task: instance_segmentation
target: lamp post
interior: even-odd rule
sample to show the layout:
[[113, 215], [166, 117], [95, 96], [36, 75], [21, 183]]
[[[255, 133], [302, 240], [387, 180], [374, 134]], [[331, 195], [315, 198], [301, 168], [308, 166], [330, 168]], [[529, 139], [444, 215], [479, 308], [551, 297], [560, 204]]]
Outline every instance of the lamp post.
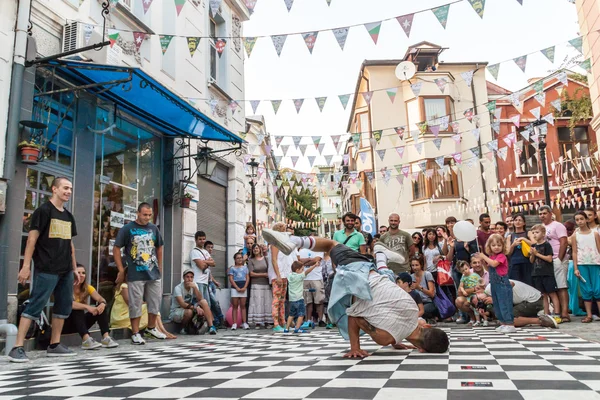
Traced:
[[547, 122], [542, 120], [538, 120], [532, 123], [534, 132], [538, 137], [539, 142], [540, 158], [542, 168], [543, 182], [545, 198], [545, 204], [553, 208], [551, 204], [548, 176], [547, 168], [546, 163], [546, 151], [547, 145], [546, 141], [547, 129]]
[[256, 222], [256, 189], [255, 191], [256, 183], [255, 179], [256, 175], [255, 170], [259, 165], [259, 163], [255, 161], [255, 158], [251, 158], [247, 165], [251, 167], [250, 183], [251, 187], [252, 214], [252, 223], [255, 230], [257, 229]]

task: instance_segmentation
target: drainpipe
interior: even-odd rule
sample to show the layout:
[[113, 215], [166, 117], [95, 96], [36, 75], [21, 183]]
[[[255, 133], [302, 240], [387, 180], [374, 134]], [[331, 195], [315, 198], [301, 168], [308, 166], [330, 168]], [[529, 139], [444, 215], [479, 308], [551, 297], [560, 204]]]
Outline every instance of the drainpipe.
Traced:
[[[4, 167], [4, 177], [8, 182], [8, 192], [10, 187], [15, 174], [16, 154], [19, 135], [19, 125], [21, 110], [23, 79], [25, 68], [28, 34], [27, 35], [32, 0], [20, 0], [18, 3], [17, 18], [15, 30], [15, 41], [10, 91], [9, 108], [7, 123], [6, 141]], [[7, 323], [8, 285], [9, 254], [7, 245], [10, 232], [7, 219], [4, 215], [0, 220], [0, 333], [6, 334], [6, 340], [5, 355], [9, 352], [15, 344], [17, 331], [16, 326]], [[12, 212], [11, 201], [7, 195], [7, 209]]]
[[[488, 200], [487, 196], [486, 181], [484, 177], [484, 168], [481, 162], [479, 162], [481, 177], [485, 208], [486, 208], [488, 213], [490, 212], [488, 206]], [[474, 114], [478, 116], [476, 96], [474, 85], [475, 85], [475, 80], [474, 78], [471, 85]], [[483, 155], [482, 144], [481, 139], [481, 135], [479, 135], [478, 142], [478, 146], [480, 155]], [[478, 66], [473, 74], [475, 75], [479, 69]]]

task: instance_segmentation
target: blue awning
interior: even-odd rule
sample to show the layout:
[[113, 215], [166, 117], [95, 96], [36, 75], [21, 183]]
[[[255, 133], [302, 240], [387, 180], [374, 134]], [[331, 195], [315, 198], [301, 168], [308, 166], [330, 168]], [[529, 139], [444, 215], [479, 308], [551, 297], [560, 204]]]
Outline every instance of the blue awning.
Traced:
[[114, 102], [121, 108], [134, 115], [167, 135], [178, 135], [206, 140], [239, 143], [244, 142], [240, 137], [223, 127], [199, 111], [186, 101], [177, 95], [139, 68], [95, 64], [83, 62], [59, 60], [50, 62], [51, 67], [56, 68], [56, 72], [73, 82], [82, 85], [89, 85], [127, 79], [131, 76], [130, 83], [120, 84], [110, 88], [109, 84], [90, 87], [88, 91], [104, 99]]

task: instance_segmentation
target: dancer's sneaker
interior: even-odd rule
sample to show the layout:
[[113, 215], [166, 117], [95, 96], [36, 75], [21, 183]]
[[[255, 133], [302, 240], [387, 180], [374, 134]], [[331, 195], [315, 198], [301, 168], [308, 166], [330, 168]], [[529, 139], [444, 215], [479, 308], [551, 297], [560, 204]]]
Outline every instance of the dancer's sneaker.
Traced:
[[268, 243], [273, 245], [286, 255], [290, 254], [296, 249], [296, 245], [289, 239], [289, 235], [285, 233], [276, 231], [269, 229], [264, 229], [262, 233], [264, 240]]

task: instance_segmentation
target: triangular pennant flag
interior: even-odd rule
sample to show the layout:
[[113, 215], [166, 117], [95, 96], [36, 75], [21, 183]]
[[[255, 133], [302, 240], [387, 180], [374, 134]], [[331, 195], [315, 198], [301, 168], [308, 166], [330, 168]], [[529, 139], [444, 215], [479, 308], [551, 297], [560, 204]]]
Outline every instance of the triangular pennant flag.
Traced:
[[578, 66], [582, 68], [587, 71], [585, 72], [591, 73], [591, 59], [589, 58], [579, 63]]
[[462, 153], [458, 152], [453, 154], [452, 155], [452, 156], [456, 163], [460, 165], [462, 162]]
[[358, 133], [353, 133], [352, 136], [352, 140], [356, 147], [360, 142], [361, 134], [360, 132]]
[[540, 108], [539, 106], [535, 108], [530, 110], [530, 113], [538, 120], [540, 119], [541, 111], [541, 106]]
[[422, 86], [422, 82], [418, 82], [410, 85], [412, 91], [416, 98], [417, 97], [418, 97], [420, 93]]
[[547, 114], [541, 118], [552, 125], [554, 125], [554, 115], [551, 113]]
[[304, 99], [294, 99], [293, 102], [295, 107], [297, 111], [297, 113], [299, 113], [304, 101]]
[[221, 5], [222, 0], [210, 0], [209, 3], [210, 10], [213, 16], [215, 16], [218, 12]]
[[362, 95], [364, 99], [367, 104], [368, 105], [369, 105], [373, 95], [373, 91], [369, 91], [365, 92], [361, 92], [361, 96]]
[[[177, 16], [179, 16], [182, 9], [186, 2], [186, 0], [174, 0], [175, 5], [177, 14]], [[212, 0], [211, 1], [212, 3]], [[214, 16], [214, 13], [213, 14]]]
[[152, 2], [152, 0], [142, 0], [143, 10], [144, 14], [146, 14], [149, 9]]
[[479, 159], [480, 157], [480, 151], [479, 147], [474, 147], [469, 150], [473, 153], [473, 154], [475, 158]]
[[377, 142], [375, 138], [371, 138], [369, 139], [370, 145], [373, 149], [374, 148], [377, 146]]
[[252, 51], [257, 41], [257, 37], [245, 37], [244, 40], [244, 46], [247, 53], [247, 56], [250, 57]]
[[441, 92], [444, 93], [448, 82], [446, 78], [436, 78], [438, 79], [434, 79], [434, 81]]
[[485, 2], [485, 0], [468, 0], [471, 5], [475, 11], [480, 17], [481, 18], [483, 18], [484, 14]]
[[583, 44], [583, 38], [581, 37], [576, 38], [571, 40], [569, 40], [569, 44], [579, 51], [579, 52], [583, 54], [582, 46]]
[[423, 147], [423, 143], [421, 142], [422, 143], [418, 143], [414, 144], [415, 149], [417, 150], [418, 154], [421, 154], [422, 152]]
[[400, 147], [396, 147], [396, 150], [400, 158], [403, 158], [404, 153], [405, 149], [404, 146], [398, 146]]
[[312, 167], [316, 158], [315, 156], [308, 156], [309, 165]]
[[508, 147], [504, 147], [500, 149], [498, 149], [497, 153], [500, 158], [504, 161], [506, 161], [508, 151]]
[[[564, 86], [568, 86], [568, 80], [567, 73], [564, 71], [562, 71], [558, 73], [556, 77]], [[558, 87], [557, 90], [559, 90], [560, 89]], [[560, 88], [561, 91], [563, 89], [561, 88]], [[560, 91], [559, 94], [560, 96]]]
[[460, 124], [458, 122], [454, 121], [449, 123], [452, 128], [452, 131], [455, 133], [459, 133], [460, 128]]
[[344, 48], [348, 34], [349, 30], [348, 26], [347, 27], [341, 28], [333, 29], [332, 31], [342, 51]]
[[378, 38], [380, 31], [382, 22], [380, 20], [379, 22], [375, 22], [364, 24], [365, 27], [372, 39], [375, 44], [377, 44]]
[[496, 121], [491, 124], [493, 131], [498, 134], [500, 131], [500, 121]]
[[461, 136], [460, 134], [456, 134], [452, 136], [452, 139], [456, 142], [454, 143], [460, 144], [461, 140]]
[[448, 131], [450, 115], [446, 115], [444, 116], [443, 116], [438, 119], [439, 123], [439, 127], [441, 131]]
[[[146, 37], [146, 33], [142, 32], [133, 32], [134, 42], [134, 43], [136, 47], [136, 50], [139, 54], [141, 46]], [[201, 38], [197, 38], [199, 42], [200, 39]]]
[[553, 46], [546, 48], [539, 51], [552, 63], [554, 63], [555, 55], [555, 46]]
[[281, 164], [282, 158], [284, 157], [280, 156], [275, 156], [275, 161], [278, 166], [282, 165]]
[[347, 153], [342, 156], [343, 164], [344, 165], [348, 165], [349, 159], [349, 153], [348, 155]]
[[377, 130], [372, 132], [373, 136], [373, 137], [376, 141], [378, 143], [380, 142], [382, 135], [382, 130]]
[[162, 52], [163, 56], [165, 54], [170, 44], [173, 37], [173, 35], [159, 35]]
[[321, 156], [324, 149], [325, 145], [326, 144], [322, 143], [318, 145], [318, 149], [317, 149], [319, 153], [320, 155], [321, 153]]
[[[114, 44], [115, 44], [119, 37], [119, 31], [115, 29], [108, 29], [108, 36], [110, 44], [111, 49], [112, 48]], [[163, 53], [164, 55], [164, 50]]]
[[416, 124], [419, 129], [418, 131], [412, 131], [411, 134], [413, 138], [414, 141], [417, 141], [419, 133], [424, 134], [426, 133], [428, 129], [428, 125], [426, 121], [417, 123]]
[[520, 126], [520, 121], [521, 115], [519, 114], [517, 114], [512, 116], [511, 115], [510, 119], [517, 128], [521, 127]]
[[442, 6], [435, 8], [432, 9], [433, 14], [434, 14], [444, 29], [446, 29], [450, 6], [450, 4], [447, 4]]
[[470, 108], [466, 110], [465, 110], [463, 114], [466, 119], [470, 122], [472, 122], [474, 114], [473, 109], [474, 108]]
[[282, 100], [271, 100], [271, 103], [275, 114], [277, 114], [279, 108], [281, 104]]
[[326, 165], [331, 165], [331, 160], [332, 162], [333, 155], [327, 155], [326, 157], [325, 155]]
[[234, 100], [230, 100], [229, 105], [230, 109], [231, 109], [233, 114], [237, 111], [239, 107], [239, 103], [238, 102]]
[[437, 138], [439, 134], [440, 130], [440, 126], [438, 125], [433, 125], [429, 126], [429, 129], [434, 136], [435, 137]]
[[190, 56], [193, 57], [198, 46], [200, 42], [201, 37], [188, 37], [186, 38], [187, 40], [188, 47], [190, 54]]
[[543, 92], [544, 87], [543, 86], [544, 84], [543, 79], [539, 79], [539, 80], [533, 83], [532, 86], [533, 90], [537, 93]]
[[311, 55], [318, 36], [319, 31], [313, 31], [315, 32], [311, 32], [303, 33], [302, 36], [309, 51]]
[[444, 156], [438, 156], [440, 157], [436, 157], [435, 160], [436, 164], [438, 165], [440, 169], [444, 168], [445, 163], [445, 159]]
[[534, 97], [534, 98], [541, 106], [545, 106], [546, 102], [546, 93], [544, 92], [538, 92]]
[[474, 128], [476, 129], [471, 130], [471, 133], [475, 139], [475, 140], [479, 141], [480, 135], [480, 129], [478, 128]]
[[490, 151], [497, 151], [498, 149], [498, 143], [497, 139], [495, 139], [487, 143], [487, 145]]
[[276, 146], [280, 146], [282, 141], [284, 137], [282, 136], [274, 136], [275, 140]]
[[330, 6], [332, 0], [326, 0], [328, 6]]
[[486, 103], [486, 107], [490, 113], [491, 113], [495, 112], [496, 108], [496, 100], [492, 100], [494, 101], [488, 101], [490, 102]]
[[260, 103], [260, 100], [250, 100], [251, 107], [253, 111], [253, 114], [256, 114], [257, 109]]
[[463, 72], [460, 74], [463, 79], [467, 85], [469, 87], [470, 87], [472, 83], [473, 77], [475, 71], [474, 70], [470, 70], [470, 71]]
[[278, 56], [280, 56], [284, 45], [287, 38], [287, 35], [274, 35], [276, 36], [271, 36], [272, 41]]
[[284, 0], [286, 7], [288, 11], [289, 12], [290, 12], [293, 5], [294, 0]]
[[298, 147], [301, 141], [302, 137], [303, 136], [293, 136], [292, 139], [295, 146]]
[[395, 127], [394, 129], [401, 141], [402, 140], [403, 140], [404, 133], [405, 131], [405, 127]]
[[417, 163], [418, 166], [420, 171], [423, 172], [425, 171], [427, 163], [427, 161], [422, 161]]
[[390, 88], [386, 89], [386, 93], [387, 93], [390, 99], [391, 103], [394, 103], [395, 98], [397, 94], [398, 89], [397, 87], [395, 88]]
[[291, 158], [293, 166], [295, 167], [297, 162], [299, 158], [298, 156], [292, 156]]
[[530, 141], [530, 131], [526, 129], [520, 132], [520, 133], [523, 138], [527, 141]]
[[322, 113], [324, 107], [327, 100], [327, 97], [316, 97], [315, 99], [319, 108], [319, 109]]
[[554, 100], [549, 103], [559, 112], [563, 111], [562, 110], [561, 98]]
[[382, 161], [383, 161], [385, 156], [386, 150], [384, 149], [380, 150], [376, 150], [377, 153], [381, 160]]
[[346, 95], [338, 95], [338, 97], [344, 109], [345, 110], [349, 100], [350, 95], [348, 94], [344, 94]]
[[527, 55], [523, 55], [514, 59], [513, 60], [522, 71], [525, 72], [526, 68], [527, 60]]
[[254, 9], [256, 5], [257, 0], [244, 0], [244, 2], [249, 11], [250, 15], [252, 15], [254, 11]]
[[437, 149], [440, 150], [441, 146], [442, 140], [441, 138], [437, 138], [433, 140], [433, 142]]
[[366, 152], [361, 152], [360, 154], [359, 152], [359, 157], [362, 163], [365, 163], [366, 162], [367, 154]]
[[332, 142], [335, 148], [337, 149], [338, 146], [340, 141], [341, 135], [333, 135], [332, 137], [331, 135]]
[[408, 37], [410, 37], [410, 33], [412, 26], [414, 16], [414, 12], [413, 14], [409, 14], [401, 16], [400, 16], [396, 18], [402, 28], [407, 36]]
[[488, 64], [487, 69], [495, 80], [498, 80], [498, 76], [500, 67], [500, 63], [497, 64], [489, 65]]
[[302, 155], [305, 156], [306, 154], [305, 155], [308, 146], [304, 144], [305, 145], [299, 145], [298, 147]]

